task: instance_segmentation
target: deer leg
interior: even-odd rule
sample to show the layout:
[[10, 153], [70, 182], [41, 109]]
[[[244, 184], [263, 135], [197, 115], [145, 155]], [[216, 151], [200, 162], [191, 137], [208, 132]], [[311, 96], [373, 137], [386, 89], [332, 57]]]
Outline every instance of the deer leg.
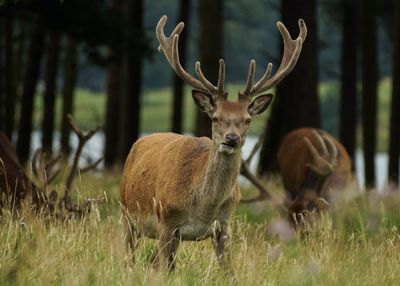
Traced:
[[123, 220], [125, 232], [124, 234], [125, 240], [125, 246], [131, 263], [134, 263], [135, 259], [135, 252], [138, 247], [139, 243], [140, 235], [136, 228], [134, 227], [132, 223], [128, 218], [128, 217], [124, 216], [124, 220]]
[[215, 231], [213, 236], [214, 246], [215, 251], [219, 264], [223, 267], [225, 267], [226, 263], [226, 257], [225, 259], [227, 248], [229, 245], [231, 234], [230, 228], [225, 225], [219, 228], [219, 229]]
[[163, 225], [164, 226], [159, 226], [159, 242], [158, 257], [160, 260], [160, 264], [162, 267], [166, 265], [169, 271], [173, 271], [175, 267], [176, 252], [180, 242], [178, 229], [172, 227]]

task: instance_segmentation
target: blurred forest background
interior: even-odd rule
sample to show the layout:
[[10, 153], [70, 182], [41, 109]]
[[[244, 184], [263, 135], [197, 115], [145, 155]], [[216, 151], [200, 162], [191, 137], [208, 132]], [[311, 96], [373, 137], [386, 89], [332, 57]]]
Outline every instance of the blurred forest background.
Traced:
[[334, 134], [345, 146], [353, 159], [357, 150], [363, 150], [366, 187], [374, 188], [376, 182], [375, 155], [379, 152], [388, 152], [388, 181], [397, 185], [399, 181], [400, 126], [400, 1], [392, 0], [159, 0], [0, 0], [0, 127], [15, 144], [19, 158], [24, 163], [29, 160], [32, 150], [32, 134], [39, 134], [41, 145], [46, 152], [70, 152], [71, 144], [67, 114], [72, 114], [80, 127], [87, 130], [101, 124], [104, 131], [104, 145], [105, 166], [109, 168], [122, 165], [131, 146], [141, 135], [153, 132], [168, 131], [193, 134], [199, 136], [210, 134], [208, 118], [196, 110], [190, 96], [190, 90], [175, 76], [162, 54], [158, 53], [155, 26], [162, 15], [168, 15], [167, 32], [181, 20], [186, 24], [180, 40], [181, 63], [189, 71], [194, 71], [194, 61], [199, 60], [208, 79], [217, 80], [218, 58], [224, 58], [227, 65], [228, 89], [232, 100], [245, 81], [250, 60], [255, 59], [258, 65], [256, 77], [261, 75], [269, 61], [279, 67], [282, 42], [275, 21], [282, 20], [294, 38], [298, 35], [297, 19], [304, 18], [308, 28], [308, 35], [295, 70], [275, 90], [275, 99], [269, 112], [257, 119], [251, 131], [252, 135], [266, 134], [258, 166], [259, 174], [265, 174], [276, 171], [275, 157], [280, 140], [287, 132], [302, 126], [320, 127]]

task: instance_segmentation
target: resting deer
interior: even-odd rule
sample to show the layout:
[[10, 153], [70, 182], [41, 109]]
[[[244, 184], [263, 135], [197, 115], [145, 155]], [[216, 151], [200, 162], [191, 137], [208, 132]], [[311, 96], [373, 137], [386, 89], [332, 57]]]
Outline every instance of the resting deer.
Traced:
[[277, 159], [284, 186], [286, 190], [289, 201], [289, 213], [291, 221], [295, 224], [303, 220], [305, 213], [311, 210], [323, 211], [327, 208], [332, 198], [332, 191], [343, 189], [352, 180], [351, 164], [351, 160], [344, 146], [332, 136], [323, 130], [311, 128], [300, 128], [291, 132], [284, 137], [278, 151]]
[[200, 240], [213, 237], [216, 255], [222, 264], [224, 249], [230, 238], [230, 222], [234, 209], [240, 199], [240, 191], [237, 179], [240, 170], [241, 156], [240, 152], [243, 145], [253, 116], [266, 110], [272, 99], [272, 94], [258, 95], [277, 85], [294, 67], [299, 56], [306, 33], [306, 27], [303, 21], [299, 19], [300, 35], [296, 40], [292, 40], [288, 31], [282, 23], [276, 23], [284, 40], [284, 52], [282, 62], [276, 73], [271, 78], [272, 66], [271, 62], [259, 81], [254, 84], [255, 60], [251, 60], [245, 89], [239, 93], [237, 101], [229, 101], [224, 85], [225, 75], [225, 65], [223, 60], [219, 60], [219, 75], [216, 87], [203, 76], [199, 61], [195, 66], [197, 79], [184, 70], [179, 61], [178, 47], [179, 35], [185, 23], [179, 23], [173, 31], [170, 37], [165, 37], [163, 30], [168, 17], [162, 16], [157, 25], [156, 34], [160, 44], [159, 51], [163, 52], [172, 69], [187, 83], [193, 87], [192, 96], [196, 105], [212, 119], [212, 140], [204, 137], [199, 138], [169, 133], [159, 133], [141, 138], [134, 144], [126, 161], [121, 184], [121, 201], [125, 227], [127, 248], [133, 253], [137, 247], [140, 236], [159, 239], [158, 257], [172, 269], [177, 248], [181, 240]]

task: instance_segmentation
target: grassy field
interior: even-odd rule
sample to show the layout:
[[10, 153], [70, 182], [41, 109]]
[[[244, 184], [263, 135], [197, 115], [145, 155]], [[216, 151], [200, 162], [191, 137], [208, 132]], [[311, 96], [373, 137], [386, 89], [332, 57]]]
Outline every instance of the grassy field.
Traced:
[[[146, 133], [161, 132], [169, 131], [170, 129], [172, 102], [172, 92], [170, 88], [162, 88], [164, 89], [145, 90], [143, 97], [143, 107], [141, 117], [141, 130]], [[105, 94], [93, 92], [79, 88], [76, 93], [75, 110], [74, 115], [78, 123], [82, 128], [87, 129], [93, 128], [98, 125], [103, 125], [105, 118]], [[326, 129], [334, 134], [338, 133], [339, 112], [338, 107], [339, 85], [336, 83], [324, 83], [320, 85], [320, 89], [322, 112], [322, 119], [325, 130]], [[391, 89], [389, 78], [380, 82], [379, 91], [378, 120], [378, 150], [385, 150], [387, 147], [389, 128], [390, 102], [391, 97], [390, 94]], [[187, 87], [184, 100], [184, 129], [187, 133], [192, 131], [195, 117], [195, 106], [191, 97], [190, 90]], [[256, 117], [252, 125], [251, 134], [260, 134], [269, 115], [269, 111]], [[38, 95], [36, 98], [34, 118], [36, 128], [40, 127], [42, 115], [42, 98]], [[241, 85], [229, 85], [228, 88], [232, 97], [236, 96], [237, 92], [244, 87]], [[61, 114], [61, 102], [58, 97], [57, 106], [57, 114]], [[361, 128], [358, 128], [358, 142], [362, 142], [361, 137]], [[359, 109], [361, 113], [361, 98], [359, 98]], [[57, 126], [60, 126], [59, 121], [59, 117], [57, 117]]]
[[[210, 241], [182, 243], [178, 251], [176, 271], [170, 274], [155, 270], [150, 263], [151, 254], [155, 246], [154, 240], [144, 239], [138, 249], [137, 262], [133, 267], [128, 265], [124, 249], [118, 199], [118, 172], [113, 174], [89, 175], [78, 180], [76, 190], [79, 195], [96, 197], [106, 193], [108, 199], [106, 203], [99, 206], [82, 220], [63, 223], [56, 221], [45, 222], [23, 213], [20, 219], [10, 219], [6, 214], [0, 221], [0, 285], [397, 285], [400, 278], [400, 200], [397, 195], [389, 197], [365, 196], [348, 192], [338, 198], [338, 203], [331, 213], [323, 217], [318, 225], [306, 236], [301, 237], [287, 226], [285, 213], [265, 202], [239, 206], [234, 219], [231, 252], [232, 259], [228, 265], [228, 274], [219, 268]], [[253, 190], [244, 190], [245, 195]], [[279, 193], [278, 186], [274, 192]]]

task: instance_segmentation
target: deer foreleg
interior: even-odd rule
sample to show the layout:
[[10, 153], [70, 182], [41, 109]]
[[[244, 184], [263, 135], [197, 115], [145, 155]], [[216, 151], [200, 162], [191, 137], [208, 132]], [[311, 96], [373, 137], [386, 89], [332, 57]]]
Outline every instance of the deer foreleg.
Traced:
[[176, 228], [172, 228], [168, 226], [159, 226], [159, 242], [158, 257], [160, 261], [160, 265], [164, 266], [165, 265], [167, 266], [169, 271], [173, 271], [175, 267], [176, 252], [180, 242], [178, 230]]

